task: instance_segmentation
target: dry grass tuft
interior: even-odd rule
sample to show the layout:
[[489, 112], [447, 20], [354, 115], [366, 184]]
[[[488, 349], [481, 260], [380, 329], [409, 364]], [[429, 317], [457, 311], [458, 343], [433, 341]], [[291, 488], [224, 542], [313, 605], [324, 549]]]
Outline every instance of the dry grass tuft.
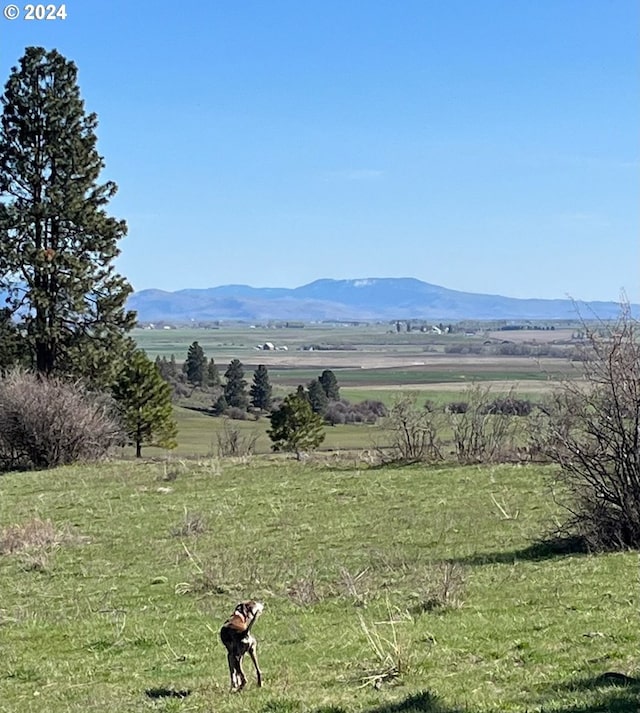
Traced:
[[374, 661], [368, 666], [360, 677], [361, 687], [371, 685], [378, 690], [384, 683], [393, 685], [401, 683], [403, 677], [410, 673], [415, 664], [415, 655], [411, 644], [406, 641], [404, 636], [399, 636], [399, 626], [414, 623], [411, 617], [406, 611], [401, 615], [398, 609], [394, 614], [387, 600], [388, 620], [380, 622], [376, 622], [372, 625], [367, 625], [363, 617], [359, 617], [362, 630], [367, 641], [369, 649], [374, 654]]
[[0, 530], [0, 555], [19, 555], [24, 571], [45, 572], [50, 568], [51, 558], [63, 543], [71, 541], [72, 537], [68, 532], [57, 530], [51, 521], [35, 518], [22, 524], [8, 526]]
[[68, 534], [56, 530], [51, 520], [41, 520], [36, 518], [20, 525], [13, 525], [3, 528], [0, 532], [0, 554], [11, 554], [28, 551], [38, 551], [54, 549], [64, 541], [69, 538]]
[[201, 513], [195, 512], [190, 512], [185, 509], [183, 521], [180, 525], [173, 528], [171, 534], [176, 537], [193, 537], [205, 533], [208, 529], [205, 517]]
[[466, 577], [465, 569], [461, 564], [449, 562], [441, 562], [430, 567], [426, 575], [427, 580], [417, 608], [418, 612], [438, 611], [462, 608]]

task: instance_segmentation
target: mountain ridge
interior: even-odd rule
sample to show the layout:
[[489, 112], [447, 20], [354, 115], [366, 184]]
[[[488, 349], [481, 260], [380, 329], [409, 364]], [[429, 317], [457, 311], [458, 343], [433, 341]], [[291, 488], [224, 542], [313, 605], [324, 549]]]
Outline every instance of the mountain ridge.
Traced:
[[[152, 288], [136, 292], [129, 298], [128, 307], [137, 311], [141, 322], [168, 321], [208, 321], [221, 320], [263, 321], [268, 319], [311, 321], [351, 320], [355, 321], [405, 319], [449, 320], [536, 319], [577, 319], [580, 315], [585, 318], [613, 319], [620, 315], [620, 303], [613, 301], [583, 301], [567, 299], [517, 298], [454, 290], [411, 278], [364, 278], [339, 280], [324, 278], [293, 288], [266, 287], [258, 288], [240, 284], [230, 284], [201, 289], [187, 288], [171, 292]], [[640, 305], [632, 305], [632, 314], [640, 316]]]

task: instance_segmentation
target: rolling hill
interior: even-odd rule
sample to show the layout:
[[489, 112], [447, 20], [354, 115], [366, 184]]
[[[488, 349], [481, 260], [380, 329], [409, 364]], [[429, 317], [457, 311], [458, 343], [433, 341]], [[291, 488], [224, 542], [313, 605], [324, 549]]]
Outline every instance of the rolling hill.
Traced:
[[[344, 280], [321, 279], [296, 288], [256, 288], [245, 285], [226, 285], [204, 289], [185, 289], [174, 292], [151, 289], [135, 292], [129, 300], [128, 307], [137, 311], [139, 320], [144, 322], [155, 321], [180, 322], [190, 321], [229, 320], [261, 321], [270, 319], [315, 321], [330, 320], [367, 320], [412, 319], [447, 320], [475, 319], [479, 320], [508, 319], [512, 320], [575, 319], [579, 312], [585, 318], [611, 319], [619, 315], [620, 305], [616, 302], [575, 302], [569, 299], [521, 299], [451, 290], [412, 278], [368, 278]], [[640, 314], [640, 306], [633, 305], [634, 314]]]

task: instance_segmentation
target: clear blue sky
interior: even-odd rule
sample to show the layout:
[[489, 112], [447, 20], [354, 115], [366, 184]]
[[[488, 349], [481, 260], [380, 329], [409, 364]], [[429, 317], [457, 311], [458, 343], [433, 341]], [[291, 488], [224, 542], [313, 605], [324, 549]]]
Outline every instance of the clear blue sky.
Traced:
[[0, 74], [2, 85], [28, 44], [57, 49], [76, 63], [86, 108], [99, 114], [99, 149], [107, 164], [102, 177], [115, 180], [120, 189], [108, 212], [129, 222], [118, 267], [136, 289], [206, 287], [230, 283], [292, 287], [320, 278], [414, 277], [450, 288], [511, 296], [616, 300], [624, 287], [632, 301], [640, 303], [640, 3], [636, 0], [275, 0], [263, 1], [69, 0], [66, 21], [0, 20]]

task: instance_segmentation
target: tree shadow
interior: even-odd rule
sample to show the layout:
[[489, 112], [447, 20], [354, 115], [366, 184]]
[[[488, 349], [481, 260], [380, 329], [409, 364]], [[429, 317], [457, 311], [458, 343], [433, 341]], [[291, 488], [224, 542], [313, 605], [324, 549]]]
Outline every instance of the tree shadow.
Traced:
[[[427, 691], [423, 691], [416, 694], [410, 695], [399, 701], [384, 703], [371, 708], [365, 709], [363, 713], [465, 713], [460, 709], [455, 709], [444, 705], [438, 698]], [[335, 707], [330, 706], [317, 709], [313, 713], [347, 713], [346, 709], [339, 706]]]
[[145, 691], [145, 695], [150, 698], [154, 699], [167, 698], [186, 698], [191, 694], [191, 690], [178, 690], [161, 687], [146, 689]]
[[640, 679], [628, 676], [621, 673], [611, 671], [596, 676], [571, 679], [564, 683], [553, 686], [551, 690], [557, 695], [569, 692], [587, 691], [592, 693], [592, 703], [563, 706], [543, 707], [544, 713], [637, 713], [640, 709]]
[[195, 405], [187, 405], [181, 404], [181, 407], [187, 410], [203, 414], [209, 416], [213, 418], [217, 417], [217, 416], [210, 407], [201, 406]]
[[540, 561], [576, 554], [585, 555], [591, 552], [584, 538], [576, 535], [549, 538], [536, 542], [525, 548], [506, 552], [498, 552], [478, 553], [461, 557], [447, 559], [446, 561], [452, 564], [458, 564], [472, 566], [491, 564], [513, 564], [518, 561]]

